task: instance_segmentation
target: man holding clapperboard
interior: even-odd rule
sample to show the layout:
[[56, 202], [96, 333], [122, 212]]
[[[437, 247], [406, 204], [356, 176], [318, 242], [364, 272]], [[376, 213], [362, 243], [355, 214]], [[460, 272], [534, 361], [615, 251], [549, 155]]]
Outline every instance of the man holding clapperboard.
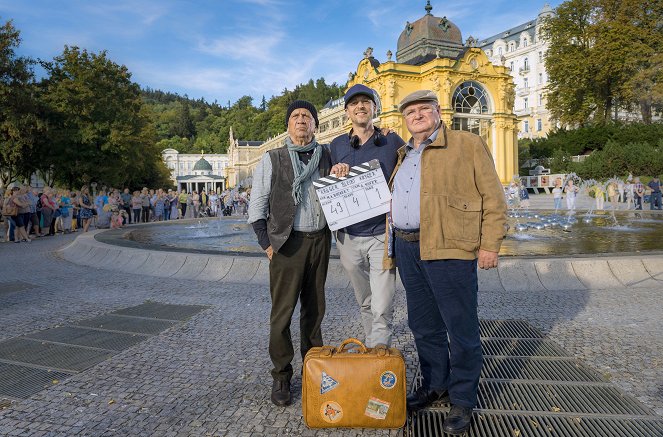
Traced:
[[[335, 234], [341, 262], [351, 281], [360, 310], [366, 347], [374, 347], [379, 344], [391, 345], [393, 318], [393, 303], [395, 292], [395, 268], [384, 269], [382, 263], [386, 220], [385, 213], [375, 216], [337, 230]], [[373, 124], [379, 98], [374, 90], [362, 84], [356, 84], [347, 91], [344, 97], [346, 114], [353, 125], [350, 132], [334, 139], [330, 145], [332, 164], [340, 164], [332, 168], [332, 174], [338, 173], [343, 176], [348, 167], [362, 164], [377, 159], [385, 179], [389, 178], [396, 165], [397, 151], [405, 142], [393, 131], [384, 135]]]

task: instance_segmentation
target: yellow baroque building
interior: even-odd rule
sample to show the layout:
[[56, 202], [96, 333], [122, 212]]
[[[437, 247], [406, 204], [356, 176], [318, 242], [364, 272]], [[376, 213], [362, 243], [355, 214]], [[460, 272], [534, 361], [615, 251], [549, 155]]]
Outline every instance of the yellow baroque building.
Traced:
[[[399, 38], [395, 62], [391, 59], [393, 53], [387, 52], [387, 60], [381, 63], [374, 57], [371, 48], [367, 49], [355, 72], [350, 73], [347, 88], [360, 82], [376, 90], [380, 98], [377, 125], [391, 128], [407, 141], [410, 137], [401, 115], [397, 108], [400, 101], [411, 92], [422, 89], [430, 89], [436, 93], [440, 103], [442, 120], [449, 128], [466, 130], [480, 135], [485, 141], [493, 157], [500, 180], [506, 185], [518, 173], [517, 150], [517, 119], [512, 109], [515, 97], [513, 79], [506, 67], [493, 64], [481, 49], [474, 47], [476, 41], [471, 37], [463, 44], [460, 29], [445, 17], [440, 18], [432, 15], [430, 2], [426, 2], [425, 16], [412, 23], [407, 23]], [[257, 146], [240, 146], [238, 141], [231, 138], [228, 154], [230, 163], [227, 173], [229, 185], [234, 186], [250, 177], [264, 152], [283, 144], [286, 132]], [[325, 106], [319, 113], [320, 125], [316, 138], [320, 143], [327, 143], [350, 128], [343, 106], [343, 99], [339, 99]]]

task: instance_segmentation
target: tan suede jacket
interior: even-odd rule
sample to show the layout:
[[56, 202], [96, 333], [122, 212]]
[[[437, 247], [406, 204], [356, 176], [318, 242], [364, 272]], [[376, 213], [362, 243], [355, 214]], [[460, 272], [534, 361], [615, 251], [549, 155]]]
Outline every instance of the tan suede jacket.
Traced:
[[[506, 231], [506, 204], [504, 192], [491, 156], [484, 141], [478, 136], [465, 131], [449, 130], [443, 127], [436, 140], [425, 148], [421, 159], [420, 222], [420, 254], [422, 260], [453, 259], [471, 260], [478, 257], [478, 248], [498, 253]], [[388, 186], [393, 190], [394, 178], [399, 169], [407, 150], [407, 144], [398, 150], [398, 160]], [[385, 246], [384, 268], [394, 268], [396, 258], [388, 258]]]

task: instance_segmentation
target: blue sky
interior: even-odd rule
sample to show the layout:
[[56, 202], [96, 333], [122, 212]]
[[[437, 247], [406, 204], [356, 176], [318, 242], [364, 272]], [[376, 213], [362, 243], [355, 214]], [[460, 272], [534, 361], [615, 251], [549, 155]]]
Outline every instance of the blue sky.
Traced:
[[[426, 2], [421, 0], [330, 0], [314, 1], [292, 0], [104, 0], [0, 0], [0, 20], [12, 19], [22, 38], [19, 54], [49, 60], [61, 53], [65, 45], [81, 47], [93, 52], [105, 50], [112, 61], [128, 66], [134, 81], [143, 86], [226, 104], [246, 95], [252, 96], [256, 105], [264, 94], [268, 98], [311, 78], [324, 77], [328, 83], [344, 84], [350, 71], [355, 71], [365, 49], [370, 46], [378, 60], [385, 61], [387, 49], [396, 52], [396, 42], [407, 21], [413, 22], [423, 16]], [[431, 0], [433, 16], [446, 16], [460, 27], [463, 37], [485, 38], [535, 18], [546, 0], [515, 2], [508, 0], [461, 0], [443, 1]], [[547, 1], [554, 8], [561, 2]]]

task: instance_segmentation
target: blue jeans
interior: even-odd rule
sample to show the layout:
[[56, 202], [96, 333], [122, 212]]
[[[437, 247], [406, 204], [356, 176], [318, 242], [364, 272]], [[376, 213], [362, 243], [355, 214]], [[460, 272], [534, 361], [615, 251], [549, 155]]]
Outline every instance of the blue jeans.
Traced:
[[556, 198], [554, 198], [554, 206], [555, 210], [558, 210], [562, 208], [562, 198], [560, 197]]
[[408, 242], [396, 237], [395, 244], [396, 259], [400, 276], [406, 291], [409, 326], [414, 336], [419, 358], [424, 387], [436, 390], [448, 390], [451, 401], [454, 405], [475, 408], [477, 401], [477, 391], [482, 365], [482, 354], [478, 316], [478, 296], [477, 261], [456, 259], [424, 261], [420, 259], [419, 242]]
[[650, 209], [652, 210], [656, 209], [657, 210], [661, 210], [662, 208], [661, 202], [662, 200], [662, 194], [659, 190], [659, 192], [652, 192], [650, 196]]

